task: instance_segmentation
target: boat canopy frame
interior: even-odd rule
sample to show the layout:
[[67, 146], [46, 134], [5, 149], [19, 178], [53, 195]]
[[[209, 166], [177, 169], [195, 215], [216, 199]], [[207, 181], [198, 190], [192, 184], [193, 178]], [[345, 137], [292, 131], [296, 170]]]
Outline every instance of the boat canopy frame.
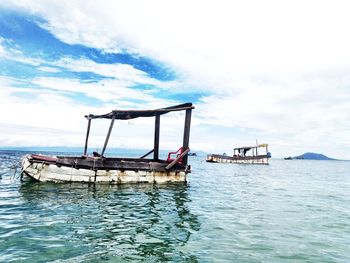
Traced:
[[253, 157], [254, 156], [258, 156], [258, 148], [265, 148], [266, 152], [266, 156], [268, 153], [268, 144], [258, 144], [260, 145], [252, 146], [248, 146], [238, 147], [233, 149], [234, 151], [234, 156], [236, 156], [236, 151], [243, 156], [246, 156], [246, 153], [251, 150], [252, 150]]
[[[155, 161], [159, 160], [159, 150], [160, 128], [160, 116], [167, 113], [175, 111], [185, 111], [185, 118], [183, 134], [183, 138], [182, 149], [183, 153], [189, 152], [189, 143], [191, 120], [192, 110], [195, 107], [190, 103], [179, 104], [179, 105], [151, 110], [114, 110], [106, 114], [99, 115], [95, 115], [91, 114], [85, 116], [88, 121], [85, 143], [84, 150], [84, 156], [88, 156], [87, 155], [88, 144], [91, 126], [91, 120], [96, 119], [110, 119], [111, 121], [105, 140], [102, 151], [100, 156], [103, 157], [108, 144], [115, 120], [126, 120], [138, 118], [143, 117], [155, 117], [154, 140], [154, 148], [140, 158], [142, 159], [149, 155], [153, 152], [153, 160]], [[182, 157], [182, 164], [187, 165], [188, 155], [184, 154]]]

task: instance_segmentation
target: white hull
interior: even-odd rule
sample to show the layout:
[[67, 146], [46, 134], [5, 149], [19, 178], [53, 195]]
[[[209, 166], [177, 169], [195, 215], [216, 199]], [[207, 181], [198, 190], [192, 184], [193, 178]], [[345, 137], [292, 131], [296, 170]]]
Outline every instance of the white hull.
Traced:
[[267, 157], [259, 158], [242, 158], [238, 159], [230, 157], [226, 157], [222, 156], [223, 157], [218, 156], [209, 155], [206, 160], [207, 162], [220, 163], [227, 163], [246, 164], [268, 164], [268, 159]]
[[23, 161], [22, 168], [22, 172], [26, 175], [38, 181], [45, 182], [58, 182], [62, 183], [71, 182], [97, 183], [112, 184], [135, 183], [156, 183], [179, 182], [186, 182], [186, 173], [182, 171], [161, 172], [157, 171], [145, 171], [141, 170], [137, 171], [127, 170], [98, 170], [96, 171], [82, 168], [78, 169], [73, 167], [61, 166], [60, 167], [54, 164], [49, 164], [42, 162], [29, 162], [27, 156]]

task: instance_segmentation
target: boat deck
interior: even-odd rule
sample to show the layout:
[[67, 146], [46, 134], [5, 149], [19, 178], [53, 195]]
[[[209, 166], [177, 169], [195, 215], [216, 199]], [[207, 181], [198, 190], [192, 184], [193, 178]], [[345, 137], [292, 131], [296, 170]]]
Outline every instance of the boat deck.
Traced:
[[[99, 157], [71, 156], [57, 156], [55, 157], [39, 155], [31, 155], [28, 162], [33, 162], [58, 165], [58, 167], [62, 166], [71, 167], [78, 169], [106, 170], [147, 170], [162, 171], [162, 172], [167, 171], [166, 167], [170, 164], [165, 160], [158, 160], [139, 158], [123, 158], [113, 157], [103, 158]], [[187, 165], [182, 165], [181, 163], [176, 163], [170, 170], [185, 170]]]
[[112, 158], [90, 157], [59, 156], [55, 157], [36, 155], [29, 155], [23, 160], [24, 174], [38, 181], [65, 182], [77, 182], [100, 183], [118, 184], [125, 183], [153, 183], [176, 182], [186, 182], [186, 174], [190, 172], [190, 166], [177, 163], [169, 168], [169, 162], [163, 160], [159, 160], [135, 158]]

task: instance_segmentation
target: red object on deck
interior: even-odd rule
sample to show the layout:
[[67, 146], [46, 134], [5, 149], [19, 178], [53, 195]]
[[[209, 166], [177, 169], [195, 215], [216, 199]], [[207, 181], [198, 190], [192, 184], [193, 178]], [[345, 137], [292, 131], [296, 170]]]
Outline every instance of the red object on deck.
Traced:
[[43, 161], [52, 162], [56, 162], [57, 160], [57, 158], [48, 156], [40, 155], [32, 154], [31, 156], [34, 160]]
[[[183, 147], [181, 147], [175, 152], [170, 152], [168, 153], [167, 162], [171, 162], [176, 159], [176, 157], [182, 154], [183, 152]], [[172, 157], [170, 156], [175, 154], [177, 156], [174, 158], [170, 158]], [[179, 163], [182, 163], [182, 157], [179, 161]]]

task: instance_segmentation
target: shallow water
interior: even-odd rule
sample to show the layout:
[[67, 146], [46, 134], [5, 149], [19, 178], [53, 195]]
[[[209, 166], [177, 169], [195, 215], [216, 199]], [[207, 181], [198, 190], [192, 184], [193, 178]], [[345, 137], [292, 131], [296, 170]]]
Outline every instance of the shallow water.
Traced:
[[206, 163], [203, 157], [189, 157], [192, 168], [188, 184], [103, 186], [99, 185], [38, 183], [26, 180], [21, 182], [9, 167], [17, 163], [25, 152], [0, 152], [0, 262], [157, 262], [350, 262], [350, 162], [334, 161], [272, 160], [269, 166]]

